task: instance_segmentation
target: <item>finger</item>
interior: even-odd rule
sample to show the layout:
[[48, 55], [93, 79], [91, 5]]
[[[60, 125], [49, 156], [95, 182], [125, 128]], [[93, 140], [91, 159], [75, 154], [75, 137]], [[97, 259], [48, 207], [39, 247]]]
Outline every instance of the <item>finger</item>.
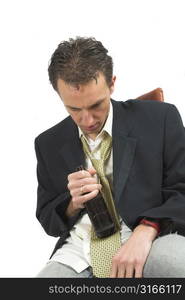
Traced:
[[92, 199], [97, 196], [97, 195], [99, 191], [98, 188], [97, 190], [93, 190], [93, 191], [83, 195], [79, 196], [72, 197], [72, 198], [71, 202], [72, 201], [75, 208], [80, 208], [80, 206], [84, 204], [86, 202]]
[[134, 269], [133, 265], [127, 265], [126, 267], [125, 274], [125, 278], [133, 278], [134, 276]]
[[79, 179], [87, 177], [91, 177], [91, 175], [88, 171], [84, 170], [80, 170], [82, 171], [79, 171], [69, 174], [67, 178], [68, 178], [68, 181], [75, 179]]
[[136, 267], [135, 272], [135, 278], [142, 278], [143, 276], [143, 267], [139, 266], [140, 267]]
[[96, 178], [90, 177], [86, 178], [74, 180], [71, 180], [69, 181], [67, 186], [69, 190], [77, 189], [82, 186], [89, 184], [96, 184], [97, 182]]
[[80, 183], [83, 185], [95, 183], [99, 183], [97, 182], [97, 178], [93, 177], [85, 177], [87, 178], [80, 179]]
[[90, 184], [92, 185], [87, 185], [78, 187], [74, 189], [74, 188], [70, 190], [70, 193], [72, 197], [81, 196], [86, 193], [92, 192], [94, 190], [98, 190], [98, 192], [101, 188], [102, 187], [101, 184]]
[[125, 267], [122, 263], [120, 266], [119, 264], [117, 275], [118, 278], [125, 278], [126, 277], [125, 274], [126, 272]]
[[94, 189], [93, 191], [86, 193], [80, 196], [80, 199], [83, 203], [88, 201], [92, 199], [97, 196], [97, 195], [99, 192], [99, 190], [98, 189]]
[[118, 266], [116, 262], [112, 261], [111, 271], [110, 274], [110, 278], [117, 278], [118, 270]]
[[81, 194], [91, 192], [94, 190], [100, 190], [102, 186], [100, 185], [102, 184], [91, 184], [89, 185], [85, 185], [80, 187], [80, 192]]

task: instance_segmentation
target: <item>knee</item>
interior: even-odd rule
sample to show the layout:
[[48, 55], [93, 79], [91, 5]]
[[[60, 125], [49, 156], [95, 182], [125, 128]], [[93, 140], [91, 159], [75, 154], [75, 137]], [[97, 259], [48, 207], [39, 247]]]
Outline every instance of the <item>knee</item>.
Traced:
[[177, 234], [170, 234], [165, 236], [157, 238], [153, 243], [152, 247], [146, 262], [144, 269], [144, 277], [185, 277], [185, 237], [181, 236]]

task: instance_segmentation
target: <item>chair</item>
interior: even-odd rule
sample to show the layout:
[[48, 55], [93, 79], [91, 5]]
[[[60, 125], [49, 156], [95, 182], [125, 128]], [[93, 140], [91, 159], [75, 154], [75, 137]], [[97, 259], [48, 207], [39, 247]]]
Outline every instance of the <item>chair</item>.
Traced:
[[157, 88], [153, 90], [138, 97], [135, 99], [146, 100], [155, 100], [164, 102], [164, 97], [163, 90], [161, 88]]

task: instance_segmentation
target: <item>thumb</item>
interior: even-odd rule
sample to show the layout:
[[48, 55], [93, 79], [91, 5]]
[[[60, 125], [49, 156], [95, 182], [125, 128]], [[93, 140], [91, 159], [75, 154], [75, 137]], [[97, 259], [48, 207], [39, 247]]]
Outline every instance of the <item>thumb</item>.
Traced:
[[94, 167], [91, 167], [86, 170], [92, 175], [96, 174], [96, 171]]

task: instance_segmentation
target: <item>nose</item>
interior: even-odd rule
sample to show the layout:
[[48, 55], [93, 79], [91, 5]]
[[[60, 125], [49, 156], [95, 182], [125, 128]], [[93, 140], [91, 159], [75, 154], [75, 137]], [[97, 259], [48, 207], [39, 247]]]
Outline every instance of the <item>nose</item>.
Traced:
[[94, 118], [92, 113], [87, 110], [83, 110], [85, 111], [82, 111], [81, 120], [81, 124], [84, 126], [90, 126], [94, 125]]

